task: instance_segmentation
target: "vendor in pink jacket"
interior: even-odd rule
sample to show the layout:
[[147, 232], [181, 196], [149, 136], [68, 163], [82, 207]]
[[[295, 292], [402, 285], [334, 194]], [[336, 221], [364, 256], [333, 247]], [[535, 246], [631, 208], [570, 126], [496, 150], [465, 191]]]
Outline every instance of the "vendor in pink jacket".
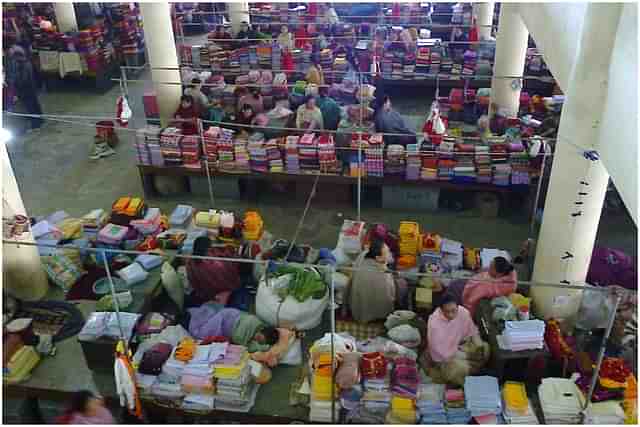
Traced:
[[508, 260], [503, 257], [495, 257], [491, 263], [489, 270], [475, 275], [466, 284], [462, 296], [462, 300], [463, 304], [473, 316], [477, 305], [481, 299], [485, 298], [490, 299], [502, 296], [507, 296], [515, 292], [517, 287], [517, 274], [513, 266]]

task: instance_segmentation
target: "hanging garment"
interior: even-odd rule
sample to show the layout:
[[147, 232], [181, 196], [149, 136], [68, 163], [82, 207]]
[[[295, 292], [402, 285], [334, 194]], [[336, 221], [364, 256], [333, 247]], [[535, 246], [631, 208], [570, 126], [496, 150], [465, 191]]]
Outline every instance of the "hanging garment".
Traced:
[[[127, 408], [131, 413], [139, 418], [142, 417], [141, 403], [139, 397], [135, 380], [135, 373], [127, 356], [123, 354], [119, 354], [115, 359], [114, 368], [114, 375], [116, 386], [116, 391], [120, 399], [120, 405]], [[118, 346], [122, 345], [121, 341]]]
[[130, 108], [126, 97], [120, 96], [117, 101], [117, 111], [118, 123], [123, 127], [127, 127], [129, 121], [132, 116], [132, 112]]

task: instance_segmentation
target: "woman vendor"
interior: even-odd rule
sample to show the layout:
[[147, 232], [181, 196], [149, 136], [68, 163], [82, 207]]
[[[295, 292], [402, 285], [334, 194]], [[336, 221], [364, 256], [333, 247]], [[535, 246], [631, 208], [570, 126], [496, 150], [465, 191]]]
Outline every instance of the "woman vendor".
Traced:
[[195, 338], [204, 340], [208, 337], [225, 337], [233, 344], [246, 346], [249, 352], [267, 351], [278, 341], [279, 335], [277, 329], [266, 325], [255, 315], [233, 308], [225, 308], [218, 303], [205, 304], [200, 307], [189, 309], [191, 317], [189, 323], [189, 331]]
[[486, 298], [490, 299], [502, 296], [507, 296], [515, 292], [517, 287], [517, 274], [513, 265], [505, 257], [495, 257], [492, 261], [488, 271], [479, 273], [473, 276], [466, 284], [462, 293], [462, 298], [463, 304], [469, 311], [473, 315], [478, 304], [481, 299]]
[[427, 341], [424, 356], [428, 373], [434, 382], [462, 386], [466, 376], [476, 374], [489, 359], [489, 347], [487, 343], [483, 342], [469, 312], [465, 307], [459, 306], [451, 296], [445, 296], [440, 305], [429, 317], [427, 325]]
[[384, 319], [395, 310], [396, 295], [400, 301], [406, 291], [406, 282], [401, 279], [395, 280], [391, 274], [385, 271], [388, 263], [391, 259], [391, 252], [382, 239], [375, 238], [371, 243], [368, 249], [362, 255], [363, 259], [357, 263], [358, 267], [355, 271], [349, 292], [349, 304], [352, 316], [357, 322], [365, 323], [375, 320]]
[[[255, 120], [257, 116], [251, 105], [245, 104], [241, 109], [236, 119], [236, 123], [240, 125], [253, 125]], [[247, 130], [249, 129], [244, 129]]]
[[[241, 286], [239, 270], [238, 265], [231, 262], [205, 259], [192, 258], [187, 261], [186, 267], [188, 280], [193, 290], [191, 297], [191, 305], [198, 305], [213, 301], [223, 304], [227, 304], [232, 292]], [[199, 237], [194, 241], [193, 256], [208, 256], [211, 245], [211, 240], [207, 237]]]
[[306, 74], [305, 79], [309, 84], [314, 84], [318, 86], [322, 86], [325, 84], [323, 71], [318, 61], [314, 59], [308, 70]]
[[255, 113], [255, 114], [259, 114], [264, 112], [264, 99], [260, 93], [260, 89], [255, 87], [250, 89], [250, 93], [240, 97], [238, 103], [238, 112], [246, 105], [250, 105]]
[[312, 96], [307, 96], [304, 104], [298, 107], [296, 119], [296, 127], [305, 131], [320, 130], [324, 130], [324, 123], [321, 110], [316, 105], [316, 99]]
[[182, 135], [193, 135], [198, 133], [197, 125], [197, 121], [199, 118], [199, 111], [196, 105], [195, 105], [192, 97], [188, 95], [183, 95], [181, 98], [181, 102], [179, 107], [174, 116], [182, 130]]
[[390, 97], [384, 96], [381, 107], [378, 111], [375, 118], [375, 126], [376, 132], [395, 134], [403, 134], [401, 135], [384, 135], [384, 141], [386, 145], [397, 144], [405, 146], [416, 142], [415, 132], [411, 131], [406, 121], [402, 115], [393, 109]]

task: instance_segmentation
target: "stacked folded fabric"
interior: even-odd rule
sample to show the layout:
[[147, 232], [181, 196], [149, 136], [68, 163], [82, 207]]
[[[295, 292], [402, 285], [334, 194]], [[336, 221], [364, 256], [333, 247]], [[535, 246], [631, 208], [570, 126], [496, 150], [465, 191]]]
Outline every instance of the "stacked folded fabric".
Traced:
[[164, 166], [164, 161], [160, 147], [160, 135], [161, 127], [149, 125], [150, 126], [140, 129], [136, 132], [136, 141], [135, 145], [138, 164], [147, 165]]
[[169, 218], [169, 226], [177, 228], [187, 228], [191, 221], [194, 210], [192, 206], [179, 204], [176, 207], [172, 213]]
[[300, 172], [300, 163], [298, 151], [299, 136], [288, 136], [286, 139], [286, 143], [285, 147], [286, 153], [286, 168], [288, 173], [293, 173], [295, 174]]
[[368, 176], [380, 177], [384, 177], [384, 146], [382, 143], [382, 137], [373, 139], [377, 135], [373, 135], [370, 139], [365, 150], [365, 169]]
[[418, 252], [420, 241], [420, 229], [418, 224], [414, 222], [401, 221], [399, 227], [399, 239], [398, 243], [399, 247], [400, 255], [411, 255], [415, 256]]
[[465, 397], [463, 389], [447, 389], [445, 393], [445, 397], [446, 415], [448, 424], [468, 424], [472, 417], [470, 412], [466, 407]]
[[[475, 166], [473, 162], [473, 157], [468, 150], [460, 150], [459, 155], [456, 156], [456, 164], [453, 170], [453, 176], [452, 181], [458, 183], [472, 183], [476, 182], [476, 170]], [[473, 151], [473, 146], [471, 148]]]
[[493, 184], [499, 186], [509, 186], [510, 184], [511, 169], [511, 165], [506, 163], [500, 164], [493, 164]]
[[182, 138], [180, 142], [180, 146], [182, 154], [183, 164], [184, 167], [192, 169], [200, 169], [201, 167], [200, 157], [201, 157], [200, 137], [197, 135], [187, 135]]
[[334, 173], [338, 171], [338, 164], [336, 154], [334, 140], [332, 134], [324, 134], [319, 137], [317, 141], [318, 151], [318, 156], [320, 167], [320, 171], [324, 173]]
[[160, 135], [160, 148], [162, 156], [164, 160], [164, 164], [168, 166], [181, 166], [183, 162], [180, 141], [182, 138], [181, 130], [174, 127], [166, 127]]
[[128, 231], [128, 227], [121, 226], [109, 223], [100, 230], [98, 234], [97, 241], [108, 245], [119, 246], [123, 242], [124, 238]]
[[422, 151], [421, 156], [422, 164], [421, 175], [421, 179], [425, 180], [434, 181], [438, 179], [438, 156], [436, 152], [437, 148], [435, 145], [426, 141], [422, 143], [421, 150]]
[[544, 378], [538, 389], [538, 395], [544, 416], [545, 424], [579, 424], [581, 420], [581, 412], [585, 399], [582, 393], [572, 380], [563, 378]]
[[502, 394], [504, 406], [503, 416], [508, 424], [539, 424], [538, 420], [533, 410], [530, 402], [526, 394], [525, 384], [521, 383], [507, 381], [503, 386]]
[[429, 383], [427, 384], [421, 384], [418, 392], [418, 396], [416, 403], [420, 416], [420, 424], [426, 425], [437, 424], [447, 424], [447, 419], [444, 404], [444, 399], [445, 385], [441, 384]]
[[214, 363], [213, 367], [214, 369], [213, 377], [217, 379], [216, 386], [216, 399], [215, 401], [216, 409], [239, 412], [247, 412], [253, 407], [259, 386], [254, 381], [249, 363], [249, 355], [245, 346], [229, 345], [227, 348], [223, 358]]
[[160, 209], [156, 208], [149, 208], [142, 219], [134, 220], [130, 221], [130, 226], [134, 228], [143, 235], [147, 235], [155, 233], [159, 228], [161, 224], [161, 214]]
[[608, 400], [602, 402], [592, 403], [588, 408], [586, 414], [585, 424], [598, 425], [618, 425], [625, 424], [625, 414], [620, 402], [613, 400]]
[[283, 161], [279, 145], [279, 139], [271, 139], [267, 141], [266, 146], [267, 157], [269, 166], [269, 171], [272, 173], [280, 173], [284, 172], [284, 161]]
[[492, 180], [492, 176], [491, 159], [489, 155], [489, 147], [485, 145], [475, 145], [475, 157], [476, 175], [476, 179], [478, 183], [482, 183], [489, 184]]
[[203, 135], [204, 141], [204, 159], [209, 163], [209, 167], [217, 164], [218, 156], [218, 146], [217, 141], [221, 133], [221, 128], [215, 126], [211, 126]]
[[305, 134], [299, 139], [298, 143], [300, 167], [303, 170], [317, 170], [319, 166], [317, 143], [316, 142], [315, 134], [311, 133], [312, 134]]
[[247, 151], [248, 140], [244, 138], [235, 138], [233, 142], [234, 158], [235, 158], [234, 171], [240, 173], [249, 173], [251, 169], [250, 166], [250, 158], [248, 150]]
[[510, 161], [512, 169], [511, 176], [511, 185], [527, 185], [530, 183], [529, 166], [529, 160], [527, 154], [523, 150], [518, 152], [512, 152], [510, 155]]
[[340, 411], [332, 412], [332, 407], [340, 407], [339, 403], [334, 401], [339, 397], [339, 390], [333, 379], [332, 357], [330, 353], [324, 353], [319, 355], [317, 365], [312, 371], [311, 378], [311, 391], [309, 420], [312, 422], [332, 422], [332, 416], [338, 415]]
[[391, 409], [389, 416], [391, 423], [406, 424], [415, 424], [417, 419], [417, 414], [415, 406], [415, 399], [397, 396], [393, 396], [391, 403]]
[[417, 396], [419, 382], [419, 376], [416, 361], [409, 358], [399, 357], [394, 360], [394, 366], [392, 374], [392, 393], [396, 396], [403, 397], [415, 400]]
[[344, 76], [348, 70], [349, 65], [345, 54], [340, 53], [336, 55], [333, 64], [333, 72], [334, 82], [338, 83], [342, 82]]
[[215, 129], [211, 134], [211, 140], [205, 134], [205, 150], [209, 160], [216, 160], [216, 153], [220, 169], [225, 170], [233, 170], [235, 165], [234, 158], [233, 139], [234, 141], [234, 131], [229, 129], [213, 127], [208, 130]]
[[421, 167], [420, 144], [408, 144], [406, 152], [406, 180], [418, 180], [420, 176]]
[[406, 166], [405, 165], [405, 151], [403, 145], [389, 145], [387, 148], [387, 157], [385, 161], [385, 174], [392, 175], [405, 175]]
[[527, 320], [525, 321], [506, 321], [504, 331], [502, 336], [506, 349], [513, 351], [518, 351], [534, 349], [542, 349], [544, 345], [544, 341], [545, 323], [540, 320]]
[[247, 147], [249, 152], [251, 169], [252, 171], [261, 172], [265, 173], [269, 171], [268, 166], [267, 151], [265, 145], [264, 135], [261, 133], [255, 133], [249, 138], [249, 142]]
[[472, 50], [466, 50], [464, 53], [464, 60], [462, 74], [465, 75], [474, 75], [476, 69], [477, 55], [476, 51]]
[[499, 387], [497, 378], [489, 376], [469, 376], [465, 378], [464, 391], [464, 395], [466, 399], [466, 406], [473, 417], [481, 416], [491, 414], [496, 415], [502, 413], [502, 408]]
[[103, 209], [95, 209], [90, 212], [81, 218], [82, 227], [82, 231], [84, 235], [90, 239], [96, 239], [99, 231], [106, 223], [108, 216], [107, 212]]
[[363, 386], [364, 384], [364, 392], [362, 400], [364, 408], [369, 411], [376, 413], [386, 413], [391, 403], [392, 395], [390, 391], [390, 369], [381, 377], [364, 377]]

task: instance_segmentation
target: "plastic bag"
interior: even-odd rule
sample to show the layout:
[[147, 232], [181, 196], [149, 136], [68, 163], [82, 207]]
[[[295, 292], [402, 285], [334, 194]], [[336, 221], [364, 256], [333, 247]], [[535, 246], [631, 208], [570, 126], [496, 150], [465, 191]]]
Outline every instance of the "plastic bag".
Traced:
[[176, 304], [181, 311], [184, 306], [184, 287], [180, 277], [172, 266], [166, 261], [162, 266], [161, 278], [163, 286], [169, 296]]
[[576, 327], [580, 329], [587, 330], [606, 328], [608, 320], [612, 312], [614, 304], [613, 298], [608, 293], [586, 289], [582, 294], [582, 299], [577, 318]]
[[134, 262], [128, 266], [122, 269], [117, 271], [117, 275], [121, 278], [130, 286], [139, 283], [143, 281], [148, 277], [148, 273], [144, 270], [140, 264]]

